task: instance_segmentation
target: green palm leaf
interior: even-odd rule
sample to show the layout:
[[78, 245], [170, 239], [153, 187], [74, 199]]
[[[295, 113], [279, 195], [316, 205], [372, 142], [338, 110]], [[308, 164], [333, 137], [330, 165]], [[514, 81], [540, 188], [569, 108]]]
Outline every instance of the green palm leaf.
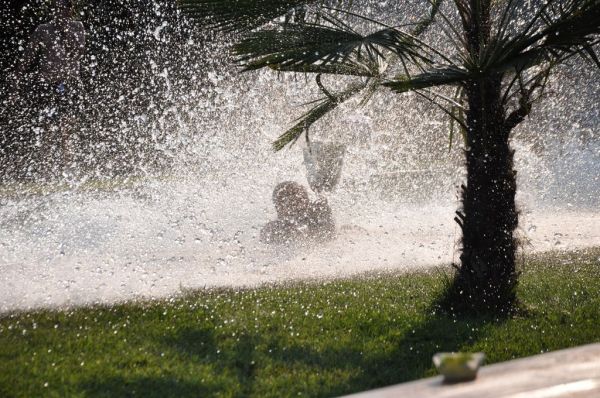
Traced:
[[346, 101], [364, 89], [367, 84], [361, 83], [352, 85], [342, 92], [334, 95], [329, 95], [316, 101], [317, 105], [310, 110], [298, 119], [296, 124], [284, 133], [272, 144], [275, 151], [279, 151], [289, 144], [296, 142], [302, 133], [306, 133], [308, 139], [308, 130], [314, 123]]
[[[571, 0], [564, 6], [543, 8], [539, 11], [543, 25], [535, 32], [520, 32], [511, 38], [502, 37], [497, 39], [484, 54], [481, 64], [481, 69], [486, 73], [501, 73], [512, 69], [521, 71], [545, 61], [553, 60], [558, 62], [562, 57], [577, 53], [585, 53], [593, 60], [596, 55], [593, 48], [595, 41], [600, 33], [600, 0]], [[557, 0], [549, 0], [550, 3], [562, 3]]]
[[387, 28], [364, 36], [342, 25], [330, 26], [311, 24], [287, 24], [279, 29], [262, 30], [251, 34], [235, 46], [235, 52], [240, 56], [240, 61], [245, 63], [245, 70], [253, 70], [268, 66], [279, 70], [324, 73], [340, 73], [349, 72], [354, 75], [373, 75], [373, 70], [369, 67], [377, 63], [378, 59], [385, 57], [384, 50], [394, 54], [406, 62], [419, 63], [431, 63], [425, 52], [407, 35], [393, 28]]
[[305, 65], [296, 65], [284, 66], [280, 64], [275, 64], [269, 65], [272, 69], [283, 72], [309, 73], [324, 74], [333, 74], [349, 76], [376, 77], [380, 74], [376, 64], [362, 64], [349, 61], [326, 65], [319, 64]]
[[390, 81], [383, 83], [384, 86], [388, 87], [397, 93], [402, 93], [404, 92], [440, 86], [452, 85], [456, 85], [469, 79], [471, 75], [468, 71], [454, 66], [447, 66], [449, 67], [438, 68], [427, 71], [423, 73], [412, 76], [401, 75]]

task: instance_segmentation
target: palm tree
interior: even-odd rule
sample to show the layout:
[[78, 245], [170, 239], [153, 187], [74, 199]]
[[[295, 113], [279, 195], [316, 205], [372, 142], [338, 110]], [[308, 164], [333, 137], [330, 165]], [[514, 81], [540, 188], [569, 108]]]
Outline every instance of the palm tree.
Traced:
[[[274, 150], [280, 150], [303, 135], [309, 139], [309, 128], [323, 116], [351, 98], [362, 95], [366, 102], [375, 90], [384, 89], [397, 93], [413, 92], [433, 103], [450, 118], [451, 137], [456, 127], [464, 136], [467, 179], [462, 188], [462, 208], [457, 211], [455, 220], [462, 229], [462, 250], [456, 274], [445, 298], [447, 307], [500, 313], [514, 308], [518, 273], [515, 267], [517, 244], [514, 233], [518, 223], [518, 212], [515, 205], [516, 177], [510, 140], [513, 129], [528, 116], [534, 103], [543, 97], [549, 77], [557, 67], [577, 55], [600, 65], [594, 49], [600, 38], [600, 0], [450, 0], [426, 0], [427, 7], [418, 20], [400, 25], [391, 25], [355, 11], [357, 4], [341, 0], [179, 0], [182, 10], [206, 26], [233, 33], [237, 40], [234, 49], [246, 71], [267, 67], [280, 72], [312, 74], [324, 97], [312, 103], [312, 108], [274, 142]], [[335, 92], [325, 87], [322, 76], [353, 76], [344, 89]]]

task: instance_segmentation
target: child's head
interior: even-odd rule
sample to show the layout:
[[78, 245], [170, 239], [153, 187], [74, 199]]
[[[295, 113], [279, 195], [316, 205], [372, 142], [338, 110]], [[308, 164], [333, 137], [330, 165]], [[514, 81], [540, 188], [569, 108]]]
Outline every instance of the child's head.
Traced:
[[279, 219], [294, 219], [305, 215], [310, 203], [310, 199], [308, 193], [304, 187], [296, 182], [288, 181], [277, 184], [273, 192], [273, 200], [277, 213]]

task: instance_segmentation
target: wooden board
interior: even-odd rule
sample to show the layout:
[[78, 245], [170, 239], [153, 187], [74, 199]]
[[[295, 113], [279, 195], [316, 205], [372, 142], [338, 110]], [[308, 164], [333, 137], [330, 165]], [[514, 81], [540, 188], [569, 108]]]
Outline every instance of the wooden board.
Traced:
[[352, 398], [391, 398], [395, 397], [446, 398], [566, 398], [600, 398], [600, 344], [593, 344], [500, 363], [483, 367], [475, 381], [449, 385], [443, 383], [441, 376], [416, 381], [351, 395]]

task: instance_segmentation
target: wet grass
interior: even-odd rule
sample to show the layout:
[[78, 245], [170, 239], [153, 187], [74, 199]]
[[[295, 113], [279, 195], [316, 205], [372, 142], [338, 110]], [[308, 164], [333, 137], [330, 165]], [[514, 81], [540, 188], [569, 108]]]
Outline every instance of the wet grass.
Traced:
[[229, 290], [194, 292], [180, 298], [157, 302], [77, 309], [69, 311], [47, 311], [6, 315], [0, 318], [0, 396], [5, 397], [113, 397], [126, 396], [155, 397], [238, 397], [335, 396], [434, 375], [430, 357], [437, 351], [484, 351], [491, 363], [563, 348], [600, 341], [600, 249], [564, 254], [549, 254], [533, 258], [524, 265], [519, 294], [527, 311], [507, 319], [479, 318], [454, 318], [435, 311], [433, 304], [443, 289], [446, 277], [442, 272], [372, 275], [354, 279], [237, 291]]

